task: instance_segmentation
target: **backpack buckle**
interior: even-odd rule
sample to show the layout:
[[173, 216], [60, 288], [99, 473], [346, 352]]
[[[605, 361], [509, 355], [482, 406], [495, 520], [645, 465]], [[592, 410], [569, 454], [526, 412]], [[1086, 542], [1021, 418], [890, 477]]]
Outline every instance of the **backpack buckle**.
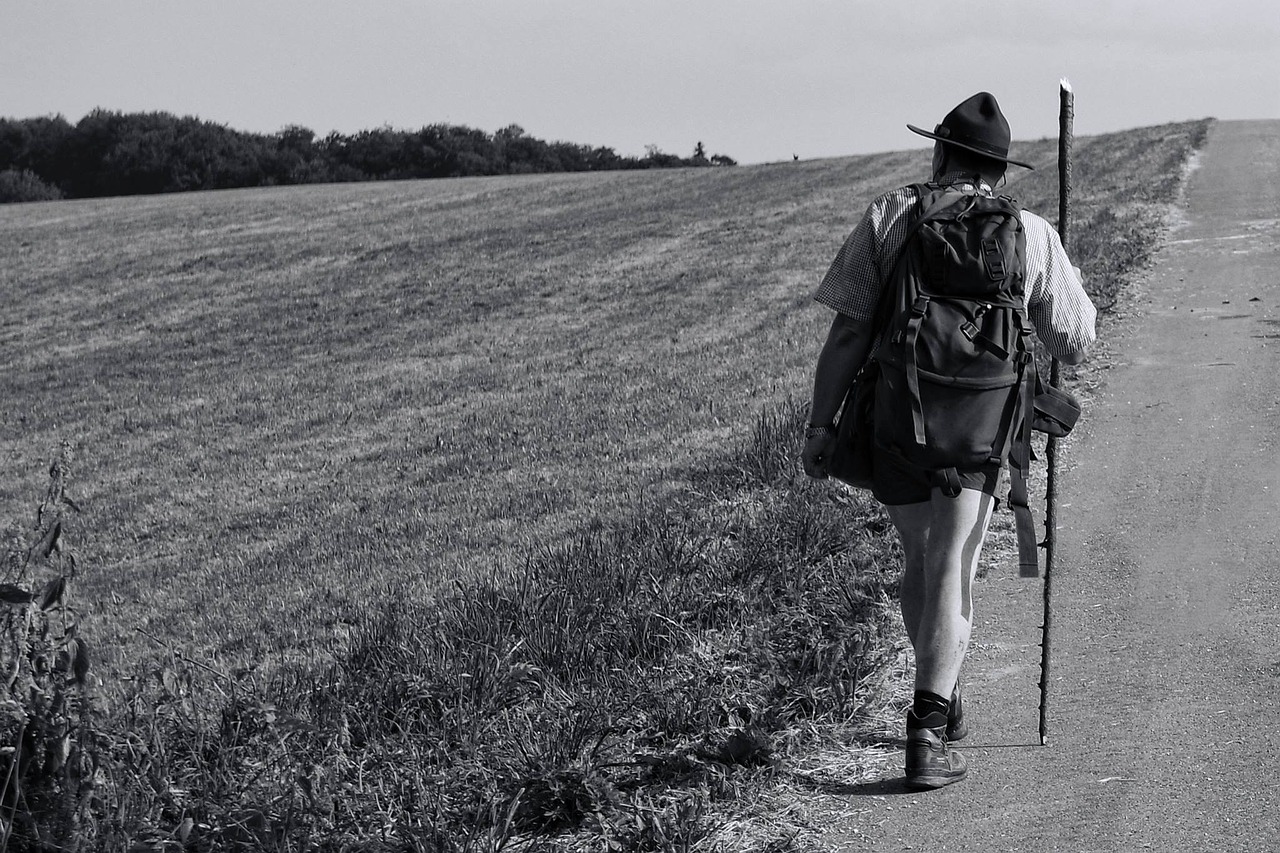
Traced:
[[926, 315], [929, 302], [929, 298], [924, 296], [918, 296], [914, 302], [910, 310], [914, 316], [923, 317]]
[[960, 332], [971, 342], [974, 341], [979, 332], [978, 327], [970, 321], [966, 321], [960, 328]]

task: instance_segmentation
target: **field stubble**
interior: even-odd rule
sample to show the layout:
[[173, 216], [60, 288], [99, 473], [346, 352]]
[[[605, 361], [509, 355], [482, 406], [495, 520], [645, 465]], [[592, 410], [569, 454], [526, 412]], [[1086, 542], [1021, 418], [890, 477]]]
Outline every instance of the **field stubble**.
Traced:
[[64, 435], [81, 446], [80, 497], [94, 520], [84, 543], [100, 567], [83, 581], [96, 631], [110, 632], [122, 664], [141, 652], [134, 625], [228, 664], [258, 658], [280, 646], [325, 636], [344, 604], [360, 608], [391, 584], [421, 593], [629, 508], [640, 493], [664, 492], [739, 436], [762, 404], [801, 388], [825, 319], [808, 302], [814, 275], [876, 179], [912, 175], [921, 160], [896, 154], [878, 161], [872, 174], [830, 163], [651, 175], [615, 174], [300, 188], [15, 207], [2, 210], [7, 265], [0, 281], [9, 311], [0, 332], [10, 357], [0, 443], [12, 471], [0, 495], [12, 518], [38, 485], [43, 453]]
[[[395, 809], [352, 796], [348, 828], [383, 808], [401, 829], [426, 826], [408, 802], [436, 802], [436, 831], [532, 831], [592, 821], [573, 801], [607, 811], [651, 788], [604, 771], [610, 760], [657, 750], [662, 779], [680, 779], [679, 762], [723, 796], [741, 784], [707, 766], [764, 766], [834, 722], [889, 736], [906, 658], [892, 624], [892, 540], [866, 498], [804, 481], [795, 470], [795, 435], [828, 316], [809, 302], [817, 278], [874, 193], [924, 176], [927, 152], [746, 168], [315, 187], [0, 207], [1, 288], [8, 308], [0, 333], [8, 357], [0, 449], [15, 475], [0, 485], [0, 511], [20, 518], [46, 466], [40, 457], [63, 436], [80, 445], [75, 495], [87, 521], [78, 538], [91, 569], [76, 580], [86, 635], [97, 637], [107, 700], [127, 692], [117, 677], [171, 673], [178, 660], [233, 674], [268, 664], [275, 703], [304, 719], [315, 770], [335, 786], [354, 772], [392, 779], [410, 755], [425, 791], [402, 793]], [[1155, 245], [1187, 155], [1205, 131], [1201, 122], [1077, 140], [1075, 258], [1104, 306]], [[1035, 211], [1057, 210], [1053, 143], [1042, 140], [1018, 151], [1047, 168], [1016, 176], [1008, 189]], [[221, 757], [277, 752], [287, 738], [238, 700], [211, 715], [247, 734]], [[232, 768], [218, 765], [234, 797], [158, 807], [151, 820], [226, 814], [281, 793], [231, 785]], [[633, 810], [643, 818], [706, 801], [678, 797]], [[315, 706], [318, 671], [349, 709]], [[658, 844], [666, 823], [627, 828], [635, 845]], [[1000, 565], [1009, 525], [1000, 525], [987, 566]], [[285, 768], [279, 784], [297, 786], [299, 770]]]

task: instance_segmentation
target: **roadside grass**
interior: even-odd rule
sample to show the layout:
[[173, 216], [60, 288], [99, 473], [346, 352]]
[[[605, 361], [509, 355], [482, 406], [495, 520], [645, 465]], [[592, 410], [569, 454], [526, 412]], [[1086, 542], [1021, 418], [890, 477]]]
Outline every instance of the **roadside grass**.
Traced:
[[[894, 605], [896, 549], [888, 526], [869, 501], [809, 481], [783, 459], [796, 457], [802, 406], [789, 401], [762, 411], [753, 434], [722, 470], [702, 472], [703, 494], [650, 506], [499, 567], [486, 576], [448, 585], [432, 600], [393, 594], [355, 626], [354, 639], [340, 660], [327, 667], [297, 667], [218, 678], [184, 655], [174, 654], [148, 683], [139, 684], [93, 743], [98, 807], [91, 849], [186, 849], [568, 850], [811, 850], [797, 804], [780, 805], [773, 793], [783, 778], [807, 787], [845, 784], [867, 771], [867, 752], [848, 747], [891, 742], [906, 662]], [[816, 744], [839, 745], [839, 762], [795, 763]]]
[[[33, 490], [34, 460], [53, 434], [76, 436], [90, 569], [78, 577], [86, 631], [100, 637], [106, 732], [101, 740], [102, 842], [319, 849], [806, 849], [802, 806], [777, 792], [850, 783], [860, 772], [859, 748], [892, 742], [907, 664], [893, 602], [895, 555], [884, 519], [862, 495], [803, 479], [794, 463], [810, 372], [828, 318], [808, 307], [813, 284], [872, 194], [923, 174], [925, 152], [695, 173], [487, 179], [41, 205], [0, 212], [7, 267], [0, 284], [13, 308], [0, 333], [15, 359], [4, 380], [11, 404], [0, 415], [0, 448], [21, 473], [0, 488], [11, 517]], [[1105, 305], [1154, 248], [1184, 160], [1205, 129], [1194, 123], [1077, 140], [1076, 257]], [[1017, 152], [1051, 168], [1014, 178], [1009, 188], [1034, 210], [1057, 210], [1048, 140]]]

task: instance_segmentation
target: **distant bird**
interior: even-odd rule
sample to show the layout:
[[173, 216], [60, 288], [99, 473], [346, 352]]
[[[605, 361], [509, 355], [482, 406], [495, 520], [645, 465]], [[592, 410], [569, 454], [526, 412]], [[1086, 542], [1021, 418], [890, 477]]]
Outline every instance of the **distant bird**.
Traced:
[[799, 158], [798, 154], [793, 153], [793, 161], [799, 161], [800, 158]]

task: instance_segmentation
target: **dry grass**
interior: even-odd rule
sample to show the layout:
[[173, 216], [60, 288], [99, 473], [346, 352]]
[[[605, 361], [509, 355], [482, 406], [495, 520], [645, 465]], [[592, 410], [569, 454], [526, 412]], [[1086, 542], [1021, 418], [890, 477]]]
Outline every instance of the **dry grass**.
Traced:
[[[322, 187], [0, 208], [1, 289], [9, 309], [0, 340], [16, 356], [5, 375], [0, 444], [16, 475], [0, 486], [0, 511], [19, 518], [56, 436], [81, 445], [76, 495], [87, 521], [79, 538], [94, 567], [79, 579], [87, 634], [107, 650], [100, 670], [114, 726], [103, 753], [119, 818], [101, 829], [117, 838], [175, 838], [296, 849], [325, 840], [382, 849], [572, 848], [614, 838], [623, 849], [740, 849], [750, 826], [756, 849], [805, 849], [802, 816], [776, 801], [786, 785], [833, 786], [859, 778], [895, 720], [906, 668], [892, 600], [894, 553], [883, 519], [863, 498], [804, 481], [795, 468], [797, 427], [827, 316], [809, 303], [815, 281], [873, 193], [923, 174], [926, 153], [735, 169]], [[1103, 303], [1153, 249], [1183, 161], [1204, 126], [1180, 125], [1077, 141], [1078, 255]], [[1034, 210], [1056, 211], [1051, 168], [1010, 185]], [[1017, 153], [1048, 165], [1054, 148], [1045, 141]]]
[[823, 317], [808, 305], [812, 279], [876, 175], [895, 162], [904, 178], [912, 158], [897, 156], [860, 164], [815, 163], [708, 174], [566, 176], [287, 190], [36, 206], [5, 210], [3, 290], [12, 313], [3, 333], [7, 350], [20, 354], [4, 379], [11, 406], [0, 421], [0, 445], [22, 475], [5, 484], [2, 506], [17, 507], [33, 485], [51, 436], [66, 435], [83, 445], [82, 496], [95, 521], [89, 546], [103, 565], [88, 591], [98, 620], [125, 663], [140, 646], [127, 632], [136, 624], [230, 666], [331, 632], [335, 612], [362, 607], [389, 583], [421, 580], [424, 595], [442, 579], [467, 575], [535, 541], [554, 541], [592, 521], [624, 512], [640, 493], [663, 493], [748, 424], [762, 403], [803, 387]]

